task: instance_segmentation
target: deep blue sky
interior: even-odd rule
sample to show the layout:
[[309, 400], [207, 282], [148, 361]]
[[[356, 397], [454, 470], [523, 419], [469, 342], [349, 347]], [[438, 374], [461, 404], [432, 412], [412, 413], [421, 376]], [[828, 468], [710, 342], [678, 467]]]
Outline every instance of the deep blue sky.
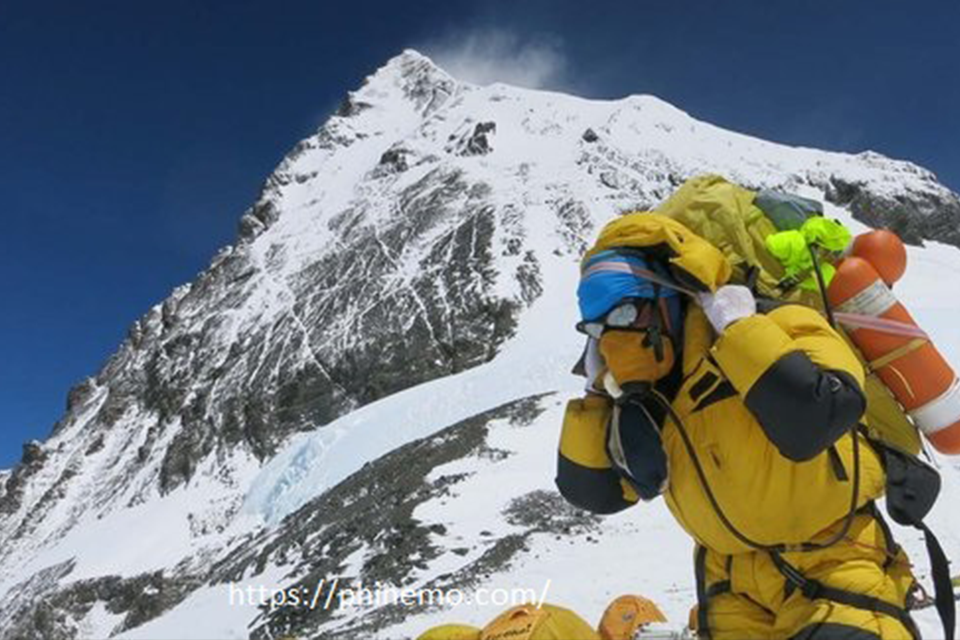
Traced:
[[94, 372], [118, 344], [133, 320], [203, 268], [219, 247], [232, 241], [239, 216], [256, 195], [262, 180], [295, 142], [315, 129], [341, 96], [401, 48], [458, 43], [474, 33], [510, 33], [517, 46], [546, 46], [565, 63], [551, 82], [597, 98], [649, 92], [718, 125], [782, 142], [851, 151], [870, 149], [925, 165], [956, 191], [960, 186], [960, 2], [730, 0], [703, 2], [509, 0], [462, 3], [449, 0], [416, 2], [97, 2], [0, 0], [0, 391], [0, 469], [17, 461], [23, 440], [45, 437], [61, 413], [69, 386]]

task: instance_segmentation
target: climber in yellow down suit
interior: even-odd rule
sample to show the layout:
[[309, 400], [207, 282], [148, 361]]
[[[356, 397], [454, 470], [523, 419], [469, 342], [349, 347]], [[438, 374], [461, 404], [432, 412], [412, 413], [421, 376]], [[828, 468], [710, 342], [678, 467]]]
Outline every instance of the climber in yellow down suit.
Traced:
[[[906, 607], [915, 582], [907, 560], [873, 502], [883, 494], [886, 480], [881, 451], [857, 427], [865, 411], [864, 368], [851, 348], [815, 308], [758, 300], [748, 287], [728, 284], [732, 268], [719, 250], [675, 221], [656, 214], [624, 215], [607, 226], [583, 262], [580, 296], [583, 331], [591, 336], [582, 364], [589, 381], [586, 396], [568, 404], [561, 441], [557, 485], [570, 502], [606, 514], [662, 494], [679, 524], [694, 538], [698, 605], [695, 616], [698, 637], [716, 640], [910, 640], [918, 635]], [[668, 278], [695, 295], [683, 295], [657, 283]]]

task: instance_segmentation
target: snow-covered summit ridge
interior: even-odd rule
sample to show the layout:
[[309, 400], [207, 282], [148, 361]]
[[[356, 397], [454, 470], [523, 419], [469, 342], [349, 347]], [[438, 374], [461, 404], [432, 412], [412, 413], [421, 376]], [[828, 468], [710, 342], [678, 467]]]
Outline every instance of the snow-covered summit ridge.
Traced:
[[[403, 144], [379, 145], [380, 154], [399, 162], [416, 159], [418, 143], [427, 143], [422, 155], [436, 154], [437, 145], [474, 132], [484, 122], [494, 125], [499, 142], [481, 162], [487, 165], [549, 165], [551, 158], [569, 164], [571, 157], [590, 151], [583, 138], [595, 138], [600, 143], [592, 146], [616, 166], [606, 176], [613, 181], [630, 180], [629, 164], [653, 161], [669, 170], [675, 180], [711, 170], [753, 186], [781, 186], [785, 183], [810, 183], [839, 204], [851, 206], [858, 217], [871, 224], [891, 224], [909, 230], [908, 238], [941, 237], [947, 232], [946, 241], [960, 244], [960, 232], [948, 229], [950, 220], [960, 220], [960, 207], [955, 196], [938, 183], [932, 172], [909, 162], [890, 159], [871, 151], [854, 154], [780, 145], [704, 123], [653, 95], [635, 95], [616, 100], [591, 100], [559, 93], [518, 88], [500, 83], [481, 86], [456, 81], [427, 57], [413, 50], [406, 50], [368, 77], [360, 89], [348, 94], [338, 112], [314, 135], [299, 144], [267, 182], [263, 199], [248, 212], [268, 226], [274, 216], [261, 214], [263, 209], [273, 211], [295, 186], [284, 190], [284, 182], [304, 183], [325, 164], [327, 154], [320, 152], [333, 146], [349, 146], [361, 139], [385, 140], [393, 134], [402, 136]], [[905, 213], [905, 202], [923, 200], [927, 205]], [[247, 216], [246, 237], [262, 230]], [[455, 145], [444, 144], [443, 152], [456, 152]]]
[[410, 101], [422, 115], [429, 115], [434, 110], [442, 106], [443, 97], [452, 95], [460, 84], [425, 55], [411, 49], [407, 49], [389, 61], [372, 75], [367, 78], [361, 88], [348, 95], [358, 101], [395, 103], [398, 97]]

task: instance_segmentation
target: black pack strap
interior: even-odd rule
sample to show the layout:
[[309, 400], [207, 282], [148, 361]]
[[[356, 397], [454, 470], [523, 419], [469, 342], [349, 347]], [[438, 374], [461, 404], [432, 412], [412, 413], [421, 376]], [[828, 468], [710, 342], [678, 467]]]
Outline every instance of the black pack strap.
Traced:
[[[710, 640], [711, 632], [708, 621], [709, 601], [715, 597], [732, 591], [732, 584], [730, 579], [719, 581], [707, 587], [706, 580], [706, 566], [707, 548], [701, 545], [697, 547], [695, 562], [695, 573], [697, 601], [697, 640]], [[728, 574], [729, 572], [729, 563], [732, 557], [728, 557]]]
[[706, 593], [707, 598], [709, 599], [732, 591], [732, 584], [730, 580], [723, 580], [710, 585]]
[[760, 268], [756, 265], [747, 265], [745, 272], [745, 286], [753, 293], [755, 297], [759, 295], [757, 286], [760, 273]]
[[[770, 555], [776, 567], [785, 578], [788, 584], [799, 590], [808, 600], [827, 600], [859, 609], [883, 614], [898, 620], [906, 627], [913, 638], [920, 640], [919, 631], [907, 610], [890, 603], [874, 597], [837, 588], [826, 585], [819, 581], [807, 578], [795, 567], [782, 558], [779, 553], [773, 552]], [[948, 640], [953, 640], [951, 635]]]
[[708, 370], [690, 387], [689, 392], [690, 399], [695, 403], [720, 380], [719, 376], [713, 372]]
[[874, 501], [869, 501], [861, 510], [871, 516], [881, 529], [884, 538], [886, 559], [883, 566], [885, 572], [897, 561], [901, 549], [895, 540], [891, 529], [888, 523]]
[[[708, 621], [709, 601], [713, 598], [732, 591], [732, 583], [729, 579], [719, 581], [707, 586], [706, 581], [706, 561], [707, 551], [706, 547], [698, 546], [695, 561], [696, 584], [698, 605], [697, 610], [697, 638], [702, 640], [710, 638], [711, 633]], [[731, 560], [733, 556], [728, 556], [728, 574]]]
[[938, 539], [923, 522], [914, 525], [923, 532], [926, 546], [930, 561], [931, 573], [935, 590], [934, 602], [944, 628], [944, 640], [954, 640], [956, 621], [956, 604], [949, 569], [949, 562]]
[[708, 592], [706, 584], [706, 564], [707, 548], [698, 544], [695, 560], [695, 569], [696, 591], [698, 605], [697, 608], [697, 638], [700, 640], [709, 640], [711, 636], [708, 620]]
[[825, 312], [830, 326], [836, 329], [837, 325], [833, 310], [828, 298], [825, 280], [819, 263], [819, 259], [815, 248], [812, 244], [808, 244], [808, 249], [811, 257], [812, 263]]
[[885, 541], [886, 552], [888, 557], [887, 566], [895, 559], [900, 551], [900, 548], [894, 539], [892, 531], [888, 523], [877, 506], [875, 501], [870, 501], [863, 507], [863, 512], [868, 513], [878, 524], [881, 528]]
[[873, 445], [881, 448], [887, 477], [886, 500], [888, 513], [899, 524], [911, 526], [923, 532], [926, 546], [930, 561], [931, 575], [934, 585], [934, 602], [943, 626], [945, 640], [955, 640], [956, 605], [948, 560], [939, 541], [923, 520], [937, 499], [941, 486], [941, 479], [937, 471], [917, 458], [884, 443]]
[[718, 402], [738, 395], [737, 391], [729, 381], [725, 380], [714, 387], [709, 393], [702, 397], [691, 411], [691, 413], [697, 413]]
[[849, 481], [849, 477], [843, 464], [842, 459], [837, 449], [835, 443], [828, 448], [828, 454], [832, 469], [836, 479], [841, 482]]

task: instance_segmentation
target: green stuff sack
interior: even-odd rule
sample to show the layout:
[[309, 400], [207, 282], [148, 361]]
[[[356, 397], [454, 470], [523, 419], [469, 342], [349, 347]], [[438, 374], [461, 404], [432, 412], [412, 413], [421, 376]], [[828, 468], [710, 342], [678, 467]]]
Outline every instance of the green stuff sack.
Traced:
[[753, 203], [768, 216], [778, 230], [790, 230], [799, 229], [810, 217], [823, 215], [823, 207], [820, 202], [791, 194], [766, 189], [758, 192]]

